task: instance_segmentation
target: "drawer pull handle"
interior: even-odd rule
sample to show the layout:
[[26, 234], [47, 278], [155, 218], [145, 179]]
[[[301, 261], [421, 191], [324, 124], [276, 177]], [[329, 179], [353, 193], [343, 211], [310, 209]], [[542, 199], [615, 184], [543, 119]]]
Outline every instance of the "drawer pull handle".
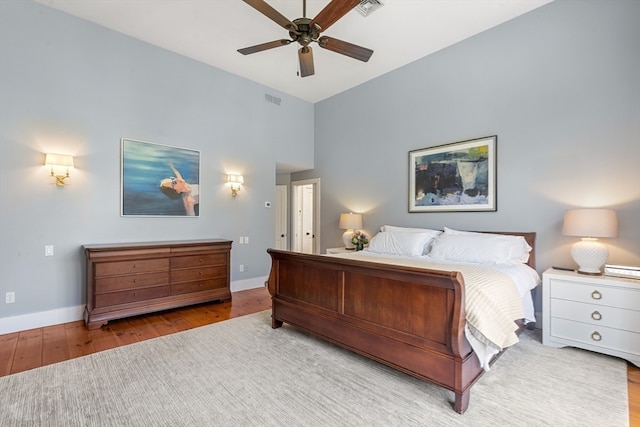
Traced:
[[199, 272], [199, 276], [202, 276], [202, 272]]
[[134, 292], [133, 297], [137, 297], [137, 293], [135, 293]]
[[203, 259], [201, 258], [200, 257], [199, 262], [203, 262]]
[[136, 268], [136, 264], [134, 264], [133, 267], [134, 270]]
[[601, 341], [602, 339], [602, 337], [600, 333], [596, 331], [594, 331], [591, 335], [592, 340], [597, 341]]
[[591, 315], [592, 319], [598, 321], [602, 319], [602, 316], [600, 312], [596, 310]]
[[598, 291], [596, 290], [592, 292], [591, 297], [596, 300], [598, 300], [602, 299], [602, 294]]

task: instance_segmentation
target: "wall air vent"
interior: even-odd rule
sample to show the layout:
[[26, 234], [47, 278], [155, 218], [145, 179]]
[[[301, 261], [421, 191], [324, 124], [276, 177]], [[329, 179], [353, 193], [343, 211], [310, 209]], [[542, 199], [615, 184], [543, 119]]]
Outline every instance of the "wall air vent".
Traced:
[[281, 102], [281, 98], [269, 94], [265, 94], [265, 101], [272, 103], [276, 105], [280, 105]]
[[365, 17], [372, 13], [376, 10], [383, 6], [382, 1], [378, 0], [363, 0], [355, 7], [361, 15]]

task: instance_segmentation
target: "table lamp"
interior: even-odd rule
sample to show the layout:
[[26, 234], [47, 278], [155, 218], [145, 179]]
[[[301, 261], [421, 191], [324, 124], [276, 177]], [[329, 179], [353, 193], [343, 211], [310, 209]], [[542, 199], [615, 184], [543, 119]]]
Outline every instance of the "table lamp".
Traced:
[[351, 250], [355, 249], [355, 248], [352, 242], [352, 237], [355, 230], [362, 228], [362, 214], [346, 213], [341, 213], [339, 223], [339, 228], [347, 230], [343, 234], [343, 241], [346, 249]]
[[571, 249], [571, 254], [574, 260], [579, 266], [577, 273], [593, 275], [601, 275], [600, 267], [606, 262], [608, 255], [608, 250], [606, 246], [598, 241], [598, 237], [616, 237], [618, 232], [616, 211], [609, 209], [570, 209], [565, 212], [562, 231], [562, 235], [581, 237], [581, 241], [575, 243]]

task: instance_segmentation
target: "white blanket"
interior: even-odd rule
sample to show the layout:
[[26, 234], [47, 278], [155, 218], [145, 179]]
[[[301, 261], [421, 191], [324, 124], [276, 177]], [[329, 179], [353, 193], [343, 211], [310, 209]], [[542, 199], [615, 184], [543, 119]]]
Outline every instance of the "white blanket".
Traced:
[[[478, 357], [483, 368], [488, 371], [490, 359], [501, 350], [518, 342], [516, 320], [533, 317], [532, 313], [525, 313], [524, 300], [531, 300], [530, 290], [539, 283], [539, 277], [535, 271], [526, 266], [493, 266], [469, 264], [460, 264], [433, 262], [426, 257], [404, 257], [386, 256], [364, 252], [331, 255], [345, 258], [445, 271], [458, 271], [462, 274], [465, 285], [465, 306], [466, 318], [465, 333], [468, 340]], [[524, 267], [531, 270], [533, 274], [525, 274], [518, 267]]]

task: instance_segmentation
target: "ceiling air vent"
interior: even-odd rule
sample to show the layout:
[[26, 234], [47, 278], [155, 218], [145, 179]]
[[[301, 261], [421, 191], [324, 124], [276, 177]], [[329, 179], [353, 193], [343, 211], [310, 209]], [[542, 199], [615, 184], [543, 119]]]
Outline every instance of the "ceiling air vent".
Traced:
[[383, 3], [379, 0], [362, 0], [356, 7], [360, 14], [366, 17], [373, 12], [383, 6]]

